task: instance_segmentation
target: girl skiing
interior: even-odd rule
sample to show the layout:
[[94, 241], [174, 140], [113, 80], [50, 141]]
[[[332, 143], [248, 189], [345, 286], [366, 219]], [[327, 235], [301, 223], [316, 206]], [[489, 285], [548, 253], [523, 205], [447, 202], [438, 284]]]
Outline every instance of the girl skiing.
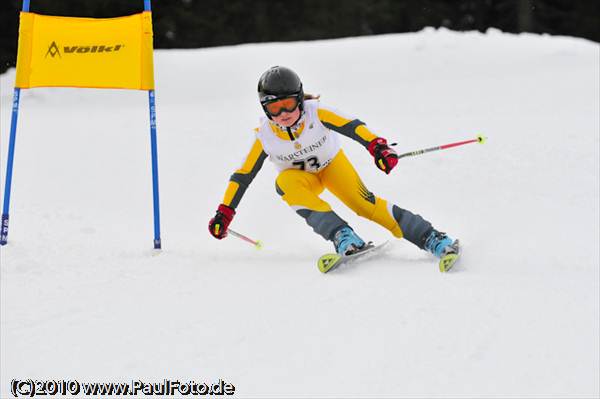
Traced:
[[389, 147], [385, 138], [379, 137], [370, 131], [362, 121], [344, 116], [333, 109], [320, 104], [318, 98], [304, 94], [302, 82], [296, 73], [286, 67], [273, 66], [261, 75], [258, 85], [259, 100], [266, 116], [261, 118], [260, 126], [254, 130], [256, 138], [241, 168], [235, 171], [231, 177], [222, 203], [209, 223], [209, 231], [217, 240], [226, 237], [228, 229], [242, 196], [261, 168], [267, 156], [274, 163], [279, 172], [276, 182], [276, 191], [282, 198], [314, 231], [326, 240], [332, 241], [337, 253], [341, 255], [349, 255], [360, 251], [366, 247], [365, 241], [318, 196], [326, 188], [359, 215], [375, 222], [387, 229], [397, 238], [404, 238], [441, 259], [449, 255], [452, 260], [445, 265], [440, 264], [440, 270], [445, 271], [451, 267], [459, 252], [458, 240], [454, 240], [433, 228], [428, 221], [375, 195], [367, 189], [340, 146], [339, 135], [347, 136], [363, 145], [373, 157], [377, 167], [388, 175], [398, 162], [397, 153]]

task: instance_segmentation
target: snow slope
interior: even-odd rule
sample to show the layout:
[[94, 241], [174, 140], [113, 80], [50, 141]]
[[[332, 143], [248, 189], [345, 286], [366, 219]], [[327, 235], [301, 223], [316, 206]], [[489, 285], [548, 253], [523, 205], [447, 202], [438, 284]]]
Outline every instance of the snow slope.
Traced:
[[[157, 255], [152, 249], [152, 212], [147, 93], [116, 90], [34, 89], [22, 93], [12, 196], [9, 245], [1, 248], [1, 397], [8, 397], [12, 378], [65, 379], [112, 381], [179, 379], [211, 382], [221, 378], [235, 384], [237, 397], [335, 396], [402, 397], [599, 397], [599, 91], [600, 45], [585, 40], [524, 34], [464, 33], [428, 29], [418, 33], [310, 42], [244, 45], [211, 49], [156, 51], [158, 134], [163, 250]], [[274, 192], [275, 169], [267, 162], [240, 205], [232, 227], [266, 243], [262, 252], [233, 237], [218, 242], [209, 236], [206, 225], [220, 201], [228, 178], [244, 157], [260, 112], [255, 93], [257, 78], [270, 65], [292, 66], [303, 78], [306, 92], [322, 94], [322, 101], [359, 117], [381, 135], [399, 143], [398, 150], [404, 152], [474, 137], [478, 132], [489, 136], [488, 144], [467, 146], [403, 160], [389, 177], [377, 170], [366, 150], [345, 138], [342, 143], [370, 190], [420, 215], [465, 243], [462, 263], [451, 274], [441, 275], [432, 257], [401, 240], [381, 259], [322, 276], [315, 267], [316, 257], [331, 250]], [[14, 72], [1, 75], [1, 177], [4, 184]], [[323, 196], [365, 238], [379, 242], [389, 238], [386, 231], [355, 216], [329, 194]]]

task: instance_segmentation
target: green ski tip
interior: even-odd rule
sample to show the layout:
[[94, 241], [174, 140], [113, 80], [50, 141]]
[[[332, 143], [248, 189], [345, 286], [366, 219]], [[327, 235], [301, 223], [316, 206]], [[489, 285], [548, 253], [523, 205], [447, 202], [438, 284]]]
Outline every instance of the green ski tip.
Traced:
[[326, 273], [338, 262], [341, 257], [339, 254], [335, 254], [331, 253], [333, 254], [326, 254], [320, 257], [317, 264], [319, 269], [322, 273]]
[[447, 272], [451, 269], [457, 260], [459, 256], [458, 254], [450, 254], [443, 256], [440, 260], [439, 265], [439, 269], [441, 273]]
[[477, 137], [478, 143], [483, 144], [487, 141], [487, 137], [486, 137], [482, 135], [478, 135]]

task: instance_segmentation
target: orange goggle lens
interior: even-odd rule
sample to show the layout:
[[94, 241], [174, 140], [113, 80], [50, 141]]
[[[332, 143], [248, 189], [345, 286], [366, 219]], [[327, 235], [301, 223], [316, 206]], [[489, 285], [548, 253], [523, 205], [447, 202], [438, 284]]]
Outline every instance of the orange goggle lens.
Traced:
[[290, 112], [294, 111], [298, 105], [298, 99], [295, 97], [286, 98], [265, 104], [265, 108], [271, 116], [276, 116], [280, 115], [283, 111]]

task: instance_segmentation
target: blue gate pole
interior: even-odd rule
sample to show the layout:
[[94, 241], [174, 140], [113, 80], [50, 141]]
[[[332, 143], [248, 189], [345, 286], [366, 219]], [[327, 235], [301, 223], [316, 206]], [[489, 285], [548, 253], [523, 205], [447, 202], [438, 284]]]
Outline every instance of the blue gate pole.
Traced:
[[[15, 147], [18, 116], [20, 97], [20, 88], [14, 87], [13, 100], [9, 146], [5, 182], [4, 198], [0, 229], [0, 245], [6, 245], [7, 243], [9, 220], [9, 210], [11, 189]], [[29, 11], [30, 0], [23, 0], [22, 11], [27, 12]]]
[[154, 90], [149, 90], [150, 125], [151, 144], [152, 164], [153, 194], [154, 224], [154, 249], [161, 249], [160, 226], [159, 195], [158, 174], [157, 148], [156, 125], [156, 117], [155, 94]]
[[14, 87], [13, 102], [9, 144], [4, 192], [3, 210], [1, 220], [0, 245], [6, 245], [7, 243], [9, 220], [9, 210], [12, 179], [14, 156], [19, 107], [20, 93], [20, 88]]
[[[161, 249], [160, 226], [159, 195], [158, 175], [158, 171], [156, 125], [156, 115], [155, 94], [155, 90], [149, 90], [150, 129], [151, 143], [152, 170], [153, 188], [153, 199], [154, 221], [154, 249]], [[151, 11], [151, 0], [144, 0], [144, 11]]]

